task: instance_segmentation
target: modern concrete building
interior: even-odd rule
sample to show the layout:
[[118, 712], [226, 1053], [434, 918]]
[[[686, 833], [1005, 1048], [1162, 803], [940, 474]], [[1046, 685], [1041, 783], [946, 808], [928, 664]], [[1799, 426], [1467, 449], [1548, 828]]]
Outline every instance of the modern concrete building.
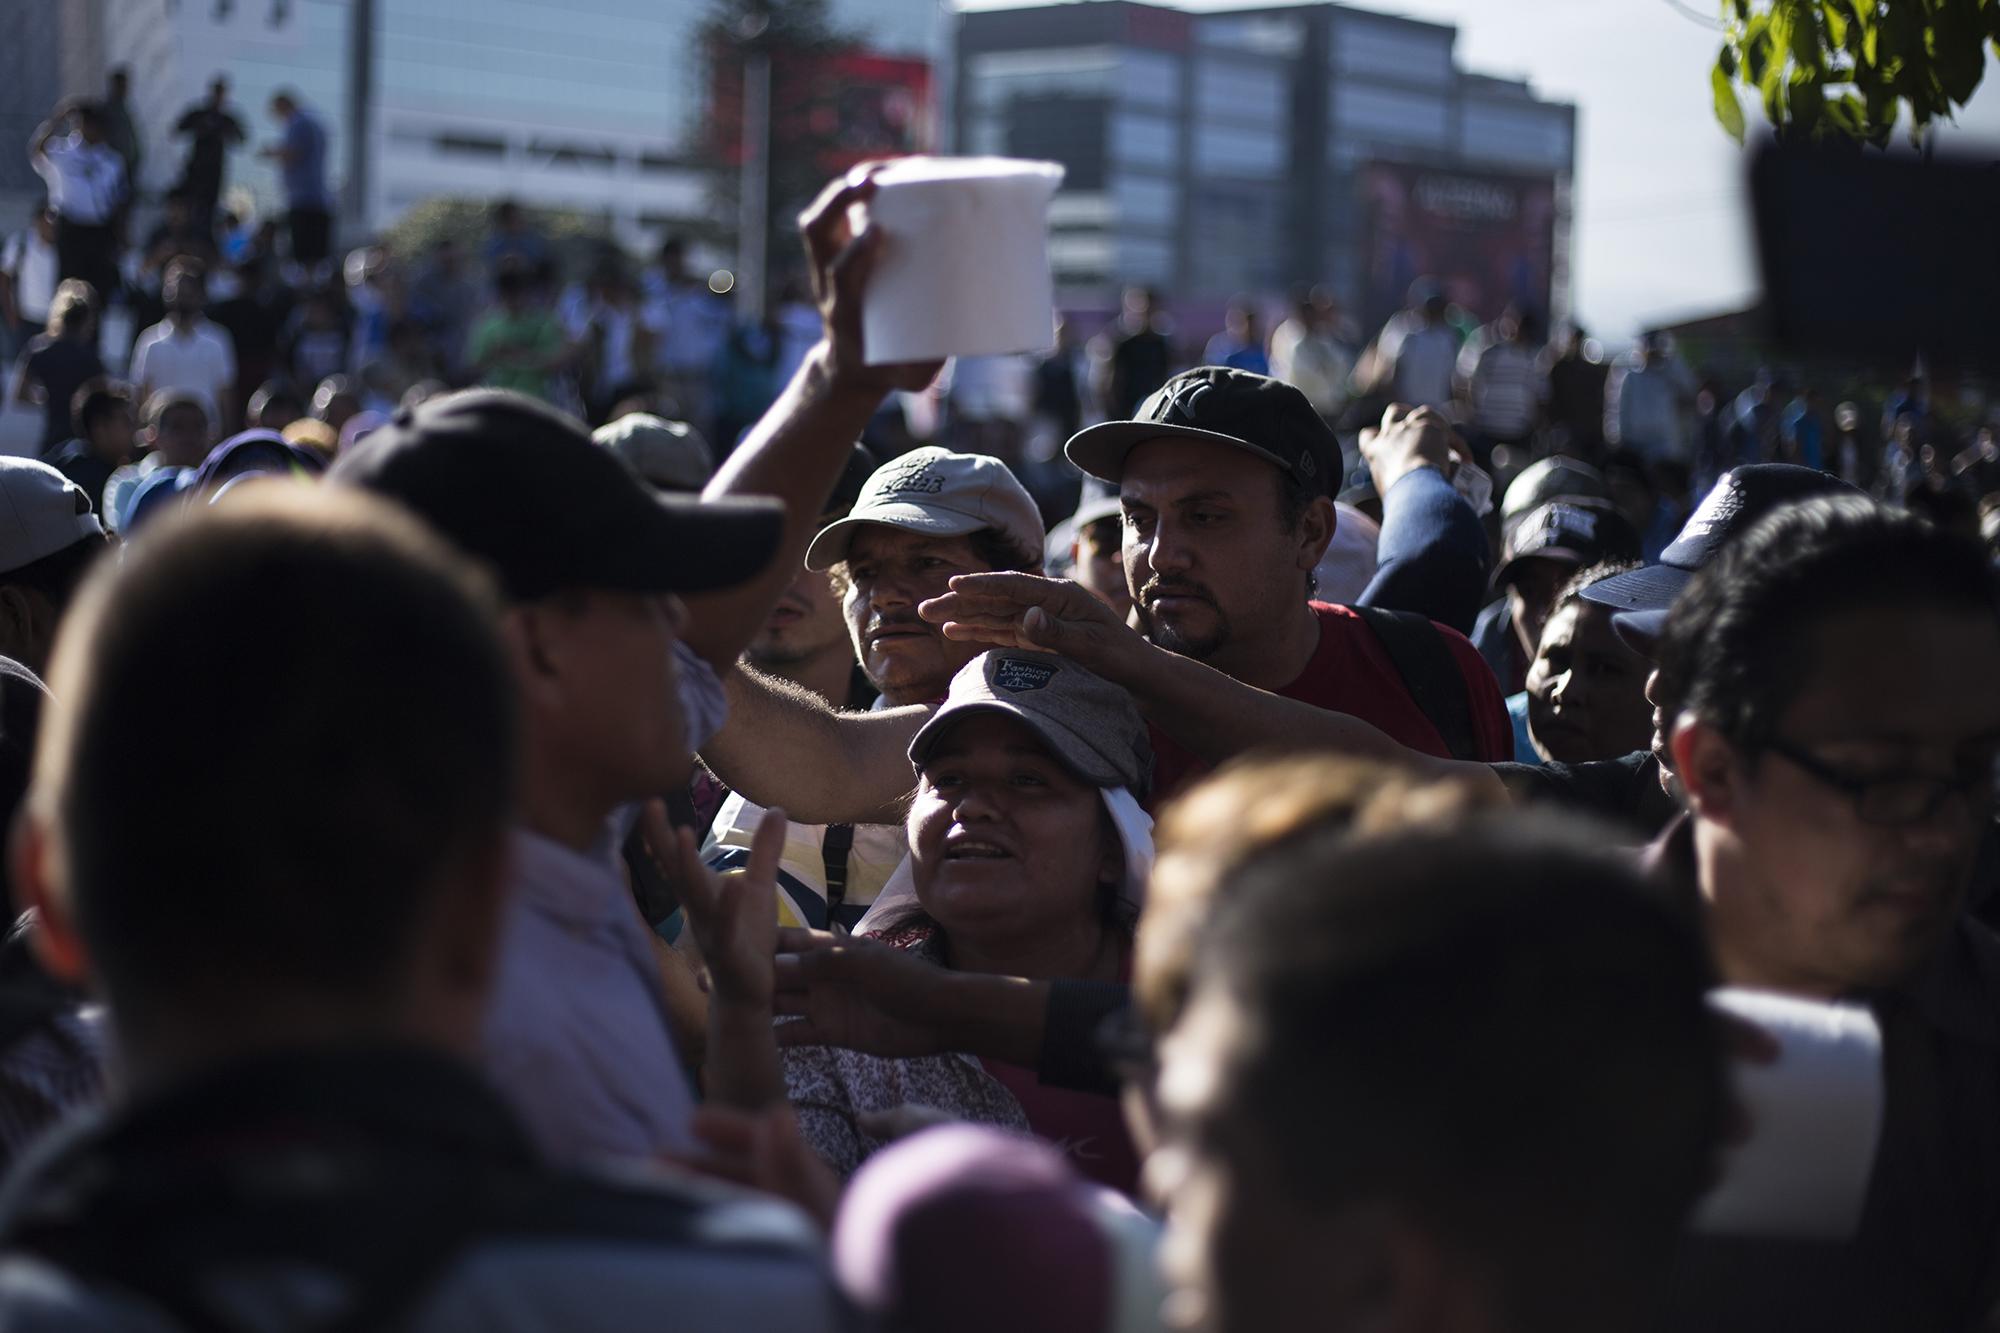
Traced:
[[1419, 272], [1435, 273], [1469, 308], [1511, 295], [1560, 311], [1566, 302], [1567, 198], [1575, 157], [1575, 108], [1539, 100], [1525, 83], [1467, 73], [1454, 61], [1455, 28], [1326, 3], [1263, 9], [1191, 12], [1119, 0], [966, 13], [960, 21], [955, 111], [959, 149], [1055, 159], [1069, 170], [1054, 210], [1053, 256], [1066, 304], [1103, 304], [1120, 283], [1156, 284], [1182, 300], [1220, 299], [1236, 292], [1273, 296], [1294, 283], [1328, 283], [1369, 320]]
[[[707, 180], [689, 163], [708, 91], [696, 38], [707, 0], [373, 0], [373, 53], [364, 196], [355, 202], [365, 227], [379, 227], [419, 201], [441, 195], [512, 196], [531, 206], [563, 207], [606, 217], [629, 238], [708, 214]], [[252, 148], [276, 137], [265, 110], [271, 91], [291, 86], [326, 119], [331, 135], [329, 162], [338, 186], [348, 163], [355, 0], [61, 0], [78, 15], [72, 42], [85, 50], [64, 64], [70, 93], [101, 87], [104, 69], [122, 63], [133, 69], [133, 102], [147, 142], [144, 187], [160, 191], [175, 180], [186, 148], [169, 131], [217, 73], [227, 75]], [[832, 19], [875, 52], [933, 57], [949, 31], [937, 0], [833, 0]], [[275, 170], [245, 150], [230, 161], [231, 184], [247, 186], [267, 206], [279, 202]], [[0, 6], [44, 7], [50, 0], [0, 0]]]

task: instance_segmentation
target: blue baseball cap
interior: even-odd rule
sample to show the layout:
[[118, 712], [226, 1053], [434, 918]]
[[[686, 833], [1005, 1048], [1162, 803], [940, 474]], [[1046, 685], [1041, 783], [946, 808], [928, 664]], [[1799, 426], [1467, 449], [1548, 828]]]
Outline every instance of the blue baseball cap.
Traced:
[[1849, 483], [1820, 470], [1787, 464], [1756, 464], [1735, 468], [1724, 474], [1692, 514], [1674, 542], [1665, 548], [1658, 563], [1599, 581], [1582, 592], [1584, 599], [1614, 609], [1613, 629], [1628, 646], [1650, 656], [1674, 602], [1696, 573], [1729, 541], [1783, 504], [1824, 494], [1861, 493]]

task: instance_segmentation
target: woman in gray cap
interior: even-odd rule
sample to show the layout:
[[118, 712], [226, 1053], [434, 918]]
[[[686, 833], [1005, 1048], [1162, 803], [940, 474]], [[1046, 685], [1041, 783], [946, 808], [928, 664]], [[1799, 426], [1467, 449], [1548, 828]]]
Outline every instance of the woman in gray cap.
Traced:
[[[1138, 804], [1152, 768], [1146, 727], [1128, 693], [1059, 656], [995, 649], [958, 671], [946, 700], [909, 746], [917, 783], [905, 824], [909, 853], [856, 929], [950, 970], [1119, 983], [1129, 974], [1132, 934], [1152, 856], [1151, 823]], [[1080, 1173], [1127, 1192], [1136, 1184], [1137, 1159], [1113, 1096], [1043, 1086], [1034, 1069], [956, 1052], [888, 1058], [825, 1046], [788, 1044], [778, 1066], [803, 1138], [843, 1178], [894, 1134], [892, 1114], [907, 1105], [1037, 1135], [1063, 1146]], [[735, 884], [708, 878], [690, 886], [689, 916], [711, 968], [710, 1095], [742, 1106], [775, 1099], [777, 1079], [740, 1076], [771, 1058], [752, 1011], [761, 1004], [768, 1025], [775, 901], [754, 853], [749, 871]]]

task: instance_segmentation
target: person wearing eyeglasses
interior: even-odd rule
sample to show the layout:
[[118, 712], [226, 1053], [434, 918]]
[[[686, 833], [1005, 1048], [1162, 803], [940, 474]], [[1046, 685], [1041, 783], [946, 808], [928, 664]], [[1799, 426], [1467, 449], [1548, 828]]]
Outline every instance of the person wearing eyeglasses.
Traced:
[[[1993, 831], [2000, 738], [2000, 586], [1978, 543], [1854, 493], [1785, 504], [1731, 542], [1688, 583], [1665, 621], [1652, 691], [1688, 810], [1655, 848], [1657, 862], [1692, 900], [1724, 984], [1867, 1006], [1883, 1032], [1884, 1116], [1859, 1233], [1811, 1259], [1817, 1273], [1860, 1290], [1868, 1307], [1900, 1327], [1968, 1328], [1992, 1305], [2000, 1270], [2000, 940], [1967, 911], [1981, 873], [1980, 845]], [[1769, 1288], [1787, 1269], [1766, 1263], [1746, 1281]], [[1704, 1295], [1718, 1300], [1729, 1284], [1709, 1283]], [[1726, 1326], [1693, 1318], [1676, 1327]]]

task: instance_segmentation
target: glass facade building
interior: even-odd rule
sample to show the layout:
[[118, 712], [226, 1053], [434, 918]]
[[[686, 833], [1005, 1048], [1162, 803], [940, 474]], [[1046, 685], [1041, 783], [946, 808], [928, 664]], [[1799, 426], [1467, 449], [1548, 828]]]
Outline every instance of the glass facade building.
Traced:
[[[957, 33], [959, 148], [1052, 158], [1069, 169], [1054, 217], [1054, 257], [1067, 302], [1107, 305], [1121, 283], [1153, 283], [1196, 301], [1242, 293], [1274, 294], [1297, 282], [1328, 282], [1350, 302], [1360, 295], [1371, 214], [1364, 175], [1374, 164], [1498, 173], [1545, 182], [1564, 200], [1574, 165], [1575, 109], [1538, 99], [1525, 84], [1467, 73], [1454, 60], [1456, 29], [1334, 4], [1309, 4], [1270, 9], [1190, 12], [1117, 0], [964, 13]], [[1553, 304], [1560, 308], [1566, 278], [1567, 224], [1558, 212], [1553, 240]]]

